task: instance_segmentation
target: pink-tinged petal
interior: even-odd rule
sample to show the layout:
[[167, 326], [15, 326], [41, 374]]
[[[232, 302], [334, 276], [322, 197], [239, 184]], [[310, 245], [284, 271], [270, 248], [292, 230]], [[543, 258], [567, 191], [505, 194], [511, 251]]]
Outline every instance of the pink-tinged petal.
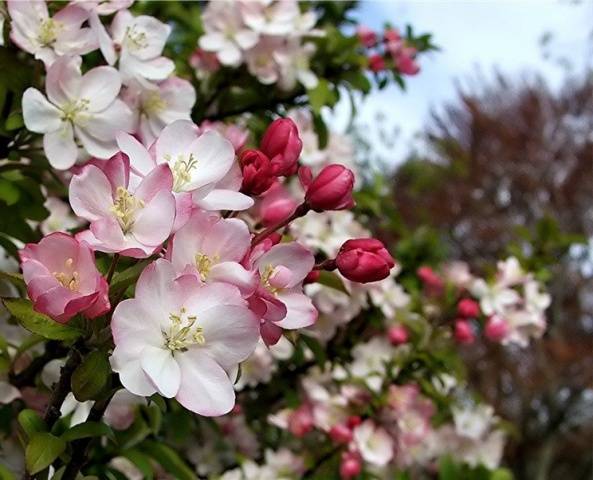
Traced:
[[286, 306], [277, 298], [265, 289], [263, 288], [259, 288], [254, 296], [248, 299], [251, 309], [267, 320], [275, 322], [279, 321], [285, 317], [287, 312]]
[[88, 130], [77, 125], [75, 125], [75, 129], [76, 135], [85, 150], [92, 156], [96, 158], [105, 160], [117, 153], [117, 148], [114, 140], [101, 140], [90, 134]]
[[154, 168], [141, 182], [137, 189], [135, 190], [134, 195], [146, 203], [150, 202], [157, 194], [163, 191], [171, 192], [173, 184], [173, 177], [171, 172], [169, 166], [165, 164], [161, 164]]
[[200, 37], [199, 42], [199, 46], [204, 50], [211, 52], [215, 52], [223, 48], [226, 44], [227, 40], [225, 36], [222, 32], [208, 32]]
[[125, 351], [130, 356], [134, 356], [138, 357], [146, 346], [151, 346], [155, 347], [162, 346], [163, 339], [160, 328], [159, 312], [152, 309], [137, 298], [122, 301], [116, 307], [112, 317], [111, 328], [115, 344]]
[[53, 45], [54, 51], [58, 56], [69, 55], [84, 55], [97, 49], [99, 46], [98, 40], [93, 30], [89, 28], [81, 28], [79, 29], [67, 29], [60, 34]]
[[121, 81], [119, 73], [114, 67], [102, 66], [91, 69], [82, 77], [80, 94], [80, 98], [85, 99], [89, 102], [88, 106], [89, 112], [96, 112], [104, 110], [112, 104], [120, 91], [121, 85]]
[[50, 164], [56, 169], [65, 170], [73, 166], [78, 155], [78, 149], [74, 140], [72, 124], [64, 122], [58, 130], [51, 132], [45, 134], [43, 138], [44, 151]]
[[31, 87], [24, 92], [22, 101], [23, 115], [24, 122], [27, 129], [39, 133], [45, 133], [58, 131], [62, 126], [61, 114], [60, 110], [50, 103], [40, 91]]
[[139, 358], [135, 356], [130, 356], [117, 345], [110, 359], [113, 370], [118, 373], [122, 384], [128, 391], [136, 395], [143, 396], [149, 396], [157, 392], [157, 390], [142, 369]]
[[202, 240], [213, 224], [218, 221], [220, 217], [198, 210], [194, 210], [191, 214], [190, 218], [183, 227], [175, 235], [172, 240], [167, 256], [172, 262], [177, 271], [181, 271], [188, 265], [195, 266], [195, 255], [202, 252]]
[[243, 297], [247, 297], [253, 294], [257, 287], [257, 276], [252, 272], [246, 269], [238, 263], [234, 262], [222, 262], [211, 267], [207, 277], [207, 282], [219, 282], [228, 283], [239, 288]]
[[139, 213], [133, 226], [132, 233], [133, 237], [142, 244], [156, 246], [165, 242], [171, 233], [175, 216], [175, 201], [173, 195], [169, 191], [161, 190]]
[[274, 323], [270, 321], [264, 321], [260, 327], [260, 334], [263, 340], [267, 346], [271, 346], [276, 344], [280, 340], [283, 331], [281, 327]]
[[165, 23], [160, 21], [154, 17], [145, 15], [141, 15], [134, 19], [134, 27], [135, 31], [145, 34], [145, 43], [147, 46], [134, 52], [134, 55], [143, 60], [149, 60], [161, 55], [167, 39], [171, 31], [171, 27]]
[[148, 84], [145, 79], [156, 82], [164, 80], [173, 73], [175, 66], [173, 61], [165, 57], [159, 57], [151, 60], [145, 61], [140, 60], [124, 51], [120, 58], [120, 72], [125, 84], [129, 84], [135, 80], [144, 84]]
[[121, 45], [125, 37], [126, 29], [131, 26], [131, 22], [133, 22], [134, 18], [132, 14], [129, 10], [120, 10], [114, 17], [110, 28], [112, 39], [117, 43]]
[[176, 273], [172, 265], [169, 261], [163, 259], [159, 259], [145, 267], [137, 283], [135, 293], [136, 299], [142, 303], [145, 308], [150, 310], [160, 317], [168, 318], [169, 313], [178, 308], [177, 299], [172, 291], [173, 283], [176, 277]]
[[70, 301], [76, 298], [76, 293], [60, 285], [44, 293], [37, 298], [34, 305], [34, 309], [49, 316], [56, 321], [60, 323], [65, 323], [77, 313], [77, 311], [73, 311], [65, 312], [66, 307]]
[[44, 20], [49, 18], [47, 6], [45, 0], [33, 0], [29, 1], [15, 0], [7, 0], [8, 11], [10, 15], [12, 23], [12, 28], [19, 28], [27, 37], [36, 37], [38, 34], [39, 24]]
[[111, 216], [111, 209], [113, 205], [112, 192], [112, 186], [103, 171], [93, 165], [89, 165], [84, 168], [80, 174], [73, 177], [70, 183], [69, 194], [70, 203], [73, 210], [77, 215], [86, 219], [92, 222], [107, 216]]
[[71, 101], [78, 101], [81, 84], [81, 78], [80, 67], [81, 61], [80, 57], [71, 57], [65, 56], [55, 61], [47, 71], [46, 84], [46, 89], [49, 100], [56, 105], [64, 105]]
[[107, 178], [112, 188], [112, 192], [116, 191], [118, 187], [128, 188], [130, 177], [130, 163], [128, 157], [120, 152], [105, 162], [102, 162], [102, 170]]
[[219, 133], [213, 130], [208, 130], [191, 143], [189, 150], [198, 162], [197, 167], [190, 172], [191, 180], [183, 187], [187, 191], [191, 191], [222, 179], [229, 171], [234, 162], [235, 157], [234, 148], [230, 142]]
[[131, 135], [125, 132], [119, 132], [116, 137], [118, 148], [129, 157], [131, 169], [138, 175], [143, 176], [147, 175], [155, 168], [156, 163], [146, 148], [135, 138]]
[[113, 42], [106, 29], [100, 20], [99, 17], [95, 11], [91, 11], [89, 17], [89, 24], [96, 36], [99, 43], [99, 47], [105, 59], [109, 65], [114, 65], [117, 59], [117, 56]]
[[191, 193], [182, 193], [174, 193], [175, 200], [175, 204], [176, 212], [175, 219], [172, 231], [174, 233], [184, 227], [191, 217], [194, 207]]
[[64, 310], [64, 316], [70, 318], [75, 315], [85, 310], [89, 306], [93, 304], [97, 301], [99, 294], [98, 292], [94, 292], [90, 294], [83, 296], [78, 296], [72, 299], [65, 305]]
[[244, 221], [237, 219], [219, 219], [209, 230], [207, 234], [202, 234], [203, 239], [201, 247], [201, 252], [210, 256], [217, 256], [223, 261], [233, 261], [237, 262], [241, 261], [249, 249], [251, 241], [251, 235], [247, 225]]
[[169, 349], [148, 346], [143, 351], [141, 355], [141, 365], [143, 370], [147, 375], [155, 386], [160, 394], [167, 398], [171, 398], [176, 395], [179, 390], [181, 378], [181, 374], [179, 366]]
[[313, 268], [315, 263], [313, 254], [303, 246], [296, 242], [278, 244], [273, 247], [259, 259], [258, 264], [262, 274], [268, 265], [274, 266], [283, 266], [292, 271], [293, 277], [287, 287], [292, 287], [300, 283]]
[[191, 411], [204, 416], [218, 416], [226, 414], [233, 408], [235, 401], [235, 394], [231, 381], [222, 367], [213, 359], [197, 347], [180, 354], [178, 360], [181, 371], [181, 385], [176, 397], [180, 404]]
[[57, 287], [61, 286], [55, 277], [51, 274], [31, 276], [32, 268], [32, 264], [37, 263], [39, 266], [38, 262], [32, 261], [22, 266], [25, 277], [25, 280], [27, 284], [27, 292], [31, 300], [34, 302], [42, 295], [48, 291]]
[[293, 277], [292, 271], [286, 267], [281, 265], [274, 268], [268, 280], [271, 287], [282, 289], [283, 288], [287, 288], [291, 282]]
[[239, 192], [228, 190], [220, 190], [216, 189], [208, 193], [205, 197], [201, 198], [194, 196], [194, 202], [201, 208], [205, 210], [215, 211], [222, 210], [228, 210], [241, 211], [246, 210], [252, 207], [254, 203], [252, 198]]
[[294, 329], [303, 328], [314, 324], [317, 319], [318, 313], [316, 309], [313, 305], [311, 299], [299, 291], [295, 291], [291, 292], [283, 292], [278, 295], [278, 299], [283, 302], [287, 309], [287, 313], [284, 319], [278, 322], [277, 325], [287, 329]]
[[83, 311], [83, 315], [88, 318], [93, 319], [105, 314], [111, 309], [111, 305], [109, 300], [108, 291], [108, 285], [105, 279], [102, 276], [99, 280], [97, 288], [98, 288], [98, 294], [97, 298], [94, 303]]
[[192, 142], [197, 138], [198, 134], [196, 127], [191, 121], [183, 120], [178, 120], [169, 125], [162, 131], [154, 145], [155, 149], [156, 159], [158, 163], [167, 163], [169, 158], [174, 159], [180, 155], [186, 155]]
[[99, 245], [94, 247], [95, 249], [109, 253], [112, 252], [118, 252], [126, 247], [126, 241], [118, 221], [113, 217], [104, 217], [92, 222], [90, 226], [90, 230], [98, 241]]
[[88, 11], [78, 6], [74, 5], [68, 5], [53, 15], [53, 19], [63, 24], [67, 28], [75, 29], [80, 27], [88, 18]]
[[205, 311], [217, 306], [229, 305], [245, 307], [246, 303], [241, 296], [238, 288], [230, 284], [216, 283], [208, 284], [197, 289], [198, 290], [186, 300], [186, 307], [188, 311], [195, 312], [199, 316], [201, 311]]
[[222, 305], [213, 307], [198, 314], [198, 322], [203, 331], [205, 342], [202, 348], [224, 368], [226, 369], [246, 359], [255, 349], [259, 336], [259, 320], [246, 306]]

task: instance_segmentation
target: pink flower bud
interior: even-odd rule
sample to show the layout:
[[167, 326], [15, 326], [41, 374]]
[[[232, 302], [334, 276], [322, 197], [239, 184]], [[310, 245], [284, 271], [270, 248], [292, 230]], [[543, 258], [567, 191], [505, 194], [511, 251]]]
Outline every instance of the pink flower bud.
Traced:
[[274, 225], [287, 218], [294, 212], [297, 207], [297, 203], [284, 186], [278, 182], [275, 182], [265, 193], [259, 207], [259, 211], [262, 222], [265, 226]]
[[341, 424], [337, 424], [332, 426], [329, 432], [329, 435], [333, 442], [337, 444], [347, 444], [351, 441], [353, 436], [351, 429], [347, 425]]
[[397, 70], [402, 74], [407, 75], [416, 75], [420, 70], [420, 66], [416, 63], [415, 58], [416, 50], [410, 47], [406, 47], [401, 50], [397, 56], [396, 61], [395, 61]]
[[317, 282], [320, 276], [321, 272], [320, 270], [312, 270], [312, 271], [308, 273], [303, 282], [303, 284], [308, 284]]
[[313, 418], [312, 413], [310, 409], [307, 405], [302, 405], [292, 413], [288, 421], [288, 427], [290, 432], [295, 436], [301, 438], [313, 429]]
[[360, 457], [357, 453], [351, 452], [344, 452], [342, 456], [340, 467], [340, 476], [342, 480], [349, 480], [359, 475], [362, 470], [362, 466], [361, 462]]
[[21, 265], [28, 293], [36, 311], [43, 313], [60, 323], [65, 323], [75, 315], [81, 313], [88, 318], [94, 318], [107, 312], [110, 308], [107, 283], [96, 268], [93, 251], [86, 242], [77, 240], [67, 234], [58, 232], [46, 236], [37, 244], [28, 244], [20, 251]]
[[274, 175], [279, 176], [284, 176], [293, 175], [298, 169], [298, 161], [302, 148], [302, 144], [296, 124], [290, 118], [282, 118], [276, 120], [269, 125], [262, 139], [260, 146], [261, 151], [270, 159]]
[[462, 319], [458, 319], [455, 323], [455, 330], [454, 334], [456, 341], [462, 344], [472, 344], [475, 340], [475, 335], [472, 327], [469, 321]]
[[354, 175], [351, 170], [342, 165], [336, 164], [325, 166], [318, 175], [312, 180], [307, 189], [305, 196], [305, 200], [312, 209], [319, 212], [326, 210], [340, 210], [352, 208], [355, 204], [352, 195], [354, 184]]
[[368, 65], [370, 70], [374, 72], [377, 72], [385, 70], [386, 66], [386, 64], [385, 60], [382, 55], [378, 54], [372, 54], [368, 59]]
[[369, 48], [374, 46], [377, 42], [377, 35], [373, 30], [368, 27], [364, 25], [360, 25], [357, 29], [357, 35], [360, 41], [365, 47]]
[[394, 260], [384, 246], [379, 240], [371, 238], [365, 239], [352, 239], [345, 242], [340, 249], [336, 258], [336, 264], [338, 269], [343, 276], [352, 281], [362, 283], [372, 282], [381, 280], [387, 277], [395, 264]]
[[507, 322], [501, 317], [497, 315], [493, 315], [487, 319], [484, 332], [485, 336], [491, 341], [495, 342], [499, 342], [507, 336], [509, 329]]
[[457, 306], [457, 311], [459, 316], [466, 318], [476, 318], [480, 313], [480, 308], [478, 303], [474, 300], [467, 298], [460, 300]]
[[388, 337], [390, 342], [394, 345], [401, 345], [407, 343], [409, 338], [407, 329], [402, 325], [396, 325], [388, 328]]
[[418, 267], [417, 274], [424, 285], [427, 294], [431, 296], [438, 296], [442, 294], [444, 290], [444, 283], [442, 279], [437, 275], [431, 267], [426, 266]]
[[243, 176], [241, 191], [247, 194], [256, 195], [260, 195], [269, 189], [272, 185], [275, 179], [273, 174], [270, 160], [264, 153], [258, 150], [249, 149], [242, 152], [239, 161], [242, 170]]
[[348, 427], [350, 427], [351, 429], [355, 429], [354, 428], [362, 423], [362, 420], [360, 416], [354, 415], [352, 415], [348, 417], [347, 422]]

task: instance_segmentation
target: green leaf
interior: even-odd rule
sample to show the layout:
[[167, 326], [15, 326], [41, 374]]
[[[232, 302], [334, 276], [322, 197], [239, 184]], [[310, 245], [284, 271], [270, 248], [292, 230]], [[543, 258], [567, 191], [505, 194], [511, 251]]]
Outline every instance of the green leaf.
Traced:
[[505, 468], [499, 468], [497, 469], [491, 473], [490, 480], [513, 480], [513, 475], [511, 471]]
[[11, 283], [18, 288], [24, 289], [26, 286], [22, 274], [2, 271], [0, 271], [0, 279], [5, 280]]
[[33, 435], [26, 448], [25, 454], [26, 466], [27, 470], [31, 475], [39, 472], [50, 466], [57, 457], [63, 453], [66, 448], [66, 442], [60, 438], [46, 432], [41, 432]]
[[77, 400], [81, 402], [97, 399], [110, 380], [111, 372], [109, 361], [105, 352], [97, 350], [88, 354], [74, 372], [72, 376], [71, 383], [72, 392]]
[[129, 286], [135, 283], [144, 269], [150, 262], [150, 260], [145, 260], [137, 263], [123, 271], [115, 274], [112, 280], [110, 288], [112, 292], [117, 292], [121, 291], [125, 289]]
[[318, 147], [322, 150], [326, 148], [328, 141], [328, 131], [327, 127], [325, 123], [320, 115], [314, 114], [313, 117], [313, 124], [315, 132], [318, 137]]
[[12, 472], [6, 467], [0, 464], [0, 480], [15, 480], [16, 478]]
[[153, 471], [150, 459], [148, 456], [136, 449], [131, 449], [120, 453], [121, 455], [131, 461], [140, 471], [142, 475], [145, 480], [153, 480]]
[[324, 347], [315, 339], [306, 335], [302, 335], [301, 337], [303, 341], [312, 352], [315, 358], [316, 363], [322, 367], [325, 363], [327, 358]]
[[458, 480], [460, 476], [460, 469], [454, 462], [450, 457], [446, 456], [439, 459], [439, 480]]
[[61, 439], [67, 442], [83, 438], [96, 437], [107, 437], [111, 439], [115, 438], [113, 430], [107, 425], [101, 422], [88, 421], [77, 425], [76, 425], [65, 432], [60, 436]]
[[23, 116], [21, 112], [12, 112], [7, 118], [5, 122], [5, 127], [7, 131], [16, 130], [24, 126]]
[[47, 316], [34, 310], [31, 302], [25, 299], [5, 298], [2, 301], [8, 310], [26, 330], [50, 340], [74, 340], [82, 335], [81, 331], [67, 325], [58, 323]]
[[47, 426], [43, 420], [38, 413], [33, 410], [29, 409], [25, 409], [18, 413], [17, 419], [23, 430], [26, 434], [28, 438], [31, 438], [34, 434], [47, 431]]
[[8, 206], [13, 205], [17, 203], [20, 197], [20, 190], [12, 183], [7, 180], [0, 178], [0, 200], [4, 201]]
[[178, 480], [196, 480], [196, 476], [193, 472], [173, 449], [162, 443], [150, 440], [146, 440], [142, 443], [141, 447], [144, 452], [156, 460], [166, 471], [170, 473]]
[[339, 276], [332, 272], [326, 271], [321, 271], [317, 282], [328, 287], [338, 290], [349, 295], [349, 293], [346, 289], [343, 282]]
[[323, 106], [328, 105], [332, 106], [335, 101], [335, 95], [330, 88], [330, 83], [326, 79], [320, 78], [318, 84], [314, 89], [308, 90], [308, 94], [309, 102], [315, 114], [319, 114]]

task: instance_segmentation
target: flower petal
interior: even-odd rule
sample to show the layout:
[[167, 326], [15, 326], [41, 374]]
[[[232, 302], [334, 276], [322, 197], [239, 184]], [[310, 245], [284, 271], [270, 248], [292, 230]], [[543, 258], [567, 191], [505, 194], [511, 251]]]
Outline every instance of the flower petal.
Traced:
[[110, 210], [113, 205], [112, 192], [112, 187], [106, 175], [97, 167], [93, 165], [88, 165], [83, 169], [81, 173], [73, 177], [70, 184], [69, 195], [70, 203], [74, 212], [79, 216], [91, 221], [95, 221], [106, 216], [111, 216]]
[[22, 101], [23, 117], [27, 129], [39, 133], [45, 133], [57, 131], [62, 125], [61, 114], [60, 110], [50, 103], [40, 91], [31, 87], [24, 92]]
[[59, 129], [45, 134], [43, 138], [44, 151], [50, 164], [57, 169], [64, 170], [73, 166], [76, 161], [78, 154], [78, 148], [74, 140], [72, 125], [68, 122], [64, 122]]
[[170, 350], [160, 347], [146, 347], [143, 351], [141, 357], [141, 365], [143, 370], [151, 380], [161, 395], [167, 398], [171, 398], [177, 394], [180, 384], [181, 376], [180, 369]]

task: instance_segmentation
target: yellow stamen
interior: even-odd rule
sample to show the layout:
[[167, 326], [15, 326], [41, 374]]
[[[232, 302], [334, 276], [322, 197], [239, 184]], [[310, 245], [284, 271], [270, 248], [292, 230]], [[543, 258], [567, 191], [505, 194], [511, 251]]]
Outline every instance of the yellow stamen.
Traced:
[[114, 205], [110, 208], [112, 212], [118, 220], [124, 234], [129, 232], [133, 225], [135, 220], [136, 213], [145, 206], [144, 202], [142, 200], [138, 199], [125, 188], [120, 186], [116, 191], [116, 197], [114, 201]]
[[171, 325], [168, 331], [162, 332], [166, 347], [173, 352], [179, 350], [184, 351], [193, 345], [202, 345], [206, 342], [203, 332], [203, 328], [195, 325], [198, 316], [192, 315], [184, 317], [187, 312], [183, 306], [178, 314], [174, 313], [170, 313], [169, 318]]

